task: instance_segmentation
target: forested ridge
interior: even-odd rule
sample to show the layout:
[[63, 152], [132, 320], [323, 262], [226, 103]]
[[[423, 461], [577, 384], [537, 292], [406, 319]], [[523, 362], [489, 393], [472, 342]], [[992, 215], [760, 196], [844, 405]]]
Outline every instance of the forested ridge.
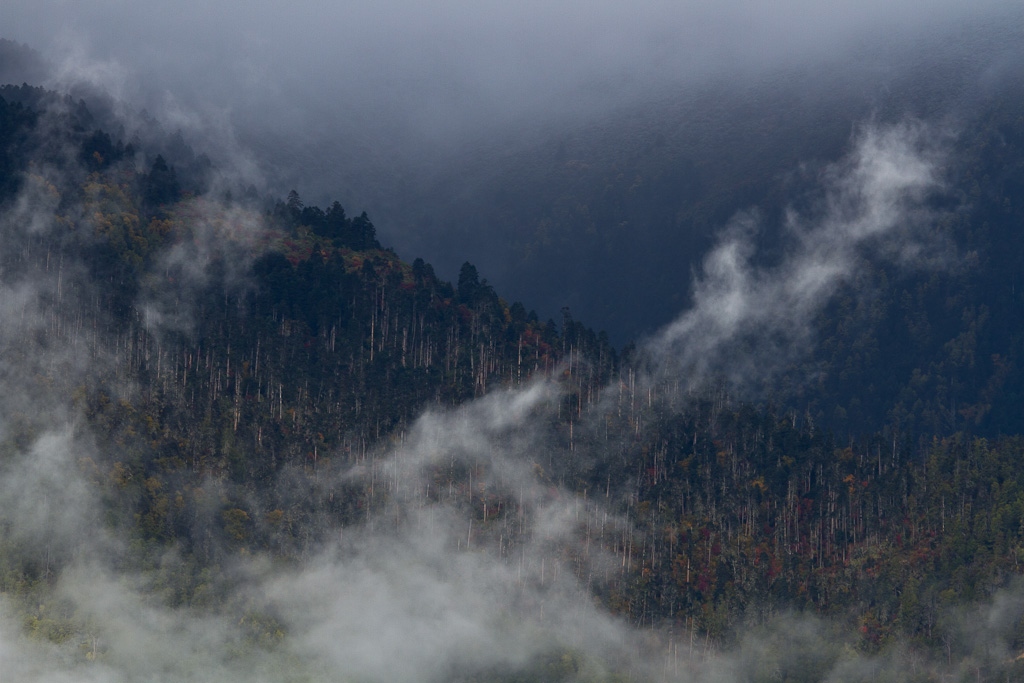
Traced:
[[[278, 201], [217, 185], [211, 162], [187, 149], [152, 149], [97, 128], [87, 105], [32, 88], [0, 89], [0, 198], [7, 236], [0, 265], [7, 288], [36, 283], [39, 305], [7, 303], [5, 382], [20, 382], [30, 410], [9, 402], [0, 451], [8, 461], [30, 449], [58, 413], [97, 446], [75, 463], [102, 501], [104, 523], [127, 542], [122, 567], [141, 573], [156, 601], [210, 610], [229, 592], [217, 571], [238, 556], [267, 553], [283, 562], [301, 562], [330, 532], [359, 525], [392, 502], [402, 484], [387, 477], [340, 479], [333, 473], [358, 466], [372, 472], [385, 447], [402, 443], [424, 409], [443, 413], [481, 397], [549, 377], [560, 386], [557, 415], [540, 426], [548, 446], [531, 457], [537, 479], [587, 505], [596, 500], [626, 522], [585, 526], [586, 543], [568, 547], [560, 557], [601, 604], [639, 627], [668, 627], [699, 643], [725, 643], [741, 628], [794, 608], [835, 617], [856, 627], [855, 648], [872, 653], [904, 639], [954, 658], [971, 647], [949, 624], [952, 607], [983, 600], [1017, 580], [1024, 557], [1024, 426], [1019, 406], [1024, 324], [1019, 273], [1024, 120], [1015, 100], [992, 107], [961, 140], [953, 184], [964, 195], [939, 228], [958, 262], [907, 274], [866, 263], [859, 281], [844, 286], [816, 323], [820, 342], [813, 354], [779, 380], [780, 391], [760, 402], [733, 395], [725, 385], [688, 390], [679, 381], [645, 378], [634, 346], [621, 352], [565, 309], [560, 320], [541, 321], [521, 303], [506, 303], [469, 262], [450, 284], [419, 258], [410, 264], [382, 245], [368, 215], [349, 216], [341, 204], [306, 206], [296, 190]], [[25, 631], [58, 642], [86, 639], [89, 626], [45, 596], [68, 556], [9, 534], [0, 549], [0, 589], [23, 607]], [[521, 499], [483, 483], [487, 464], [455, 462], [434, 472], [426, 496], [458, 503], [472, 521], [463, 552], [478, 538], [495, 539], [503, 559], [524, 546]], [[285, 635], [272, 615], [249, 614], [251, 648], [270, 648]], [[582, 678], [585, 665], [566, 654], [535, 663], [547, 681]], [[475, 672], [467, 680], [505, 676], [503, 672]], [[1018, 624], [1015, 646], [1024, 651], [1024, 632]]]

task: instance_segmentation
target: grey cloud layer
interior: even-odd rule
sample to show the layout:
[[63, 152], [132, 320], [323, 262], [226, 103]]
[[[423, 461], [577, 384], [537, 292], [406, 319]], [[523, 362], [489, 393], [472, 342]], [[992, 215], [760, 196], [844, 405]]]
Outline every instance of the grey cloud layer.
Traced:
[[290, 3], [183, 2], [170, 4], [10, 0], [0, 8], [0, 25], [9, 38], [30, 42], [53, 57], [67, 74], [82, 71], [83, 55], [91, 59], [91, 77], [105, 80], [124, 94], [150, 87], [240, 110], [256, 107], [280, 121], [342, 125], [351, 117], [384, 118], [428, 133], [431, 129], [508, 116], [599, 107], [638, 95], [636, 90], [835, 57], [854, 44], [873, 41], [894, 44], [961, 21], [1013, 10], [1014, 3], [1004, 0], [965, 4], [946, 0], [921, 0], [899, 3], [842, 1], [763, 3], [738, 0], [720, 3], [649, 1], [637, 3], [605, 2], [514, 3], [453, 1], [423, 4], [406, 0], [348, 2], [333, 7], [309, 0]]

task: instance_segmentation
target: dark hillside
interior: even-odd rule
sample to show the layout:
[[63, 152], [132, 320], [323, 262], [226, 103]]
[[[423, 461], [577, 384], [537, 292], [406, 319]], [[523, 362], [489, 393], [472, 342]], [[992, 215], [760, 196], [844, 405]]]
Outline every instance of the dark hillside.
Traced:
[[[85, 103], [21, 87], [0, 91], [0, 186], [4, 210], [0, 278], [8, 323], [2, 331], [0, 460], [12, 481], [42, 461], [58, 424], [69, 442], [60, 471], [69, 510], [76, 495], [95, 501], [84, 521], [55, 523], [51, 506], [38, 539], [21, 530], [17, 504], [0, 515], [0, 588], [24, 613], [25, 632], [40, 642], [75, 643], [74, 662], [106, 657], [100, 628], [64, 586], [94, 535], [115, 538], [96, 560], [156, 605], [245, 625], [236, 653], [278, 653], [303, 623], [239, 589], [264, 565], [305, 572], [333, 551], [332, 568], [354, 556], [385, 576], [403, 563], [375, 556], [384, 547], [444, 575], [480, 565], [511, 597], [501, 618], [515, 626], [568, 585], [576, 611], [603, 609], [638, 628], [663, 627], [679, 642], [726, 643], [794, 608], [828, 617], [851, 630], [850, 653], [877, 653], [900, 641], [947, 662], [973, 660], [975, 649], [946, 621], [952, 609], [1013, 586], [1024, 550], [1024, 484], [1019, 473], [1022, 311], [1019, 195], [1024, 188], [1024, 107], [1015, 90], [992, 102], [955, 141], [945, 188], [931, 201], [946, 248], [932, 268], [897, 268], [866, 260], [816, 322], [821, 343], [810, 360], [791, 368], [761, 403], [743, 402], [723, 389], [642, 373], [643, 348], [619, 352], [568, 310], [544, 323], [521, 303], [508, 304], [475, 266], [465, 261], [453, 285], [420, 258], [408, 263], [382, 245], [367, 213], [349, 217], [342, 205], [306, 206], [296, 190], [280, 201], [212, 195], [174, 160], [203, 157], [136, 145], [101, 128]], [[810, 206], [817, 200], [802, 177], [773, 186], [756, 173], [727, 189], [722, 169], [711, 189], [684, 172], [665, 170], [643, 175], [630, 200], [653, 216], [673, 213], [653, 205], [669, 185], [692, 181], [691, 221], [717, 222], [729, 200], [763, 194], [793, 188]], [[518, 660], [476, 661], [437, 680], [613, 680], [589, 668], [601, 657], [562, 636]], [[585, 193], [601, 182], [611, 188], [602, 214], [615, 213], [618, 190], [634, 180], [566, 160], [558, 165]], [[444, 552], [422, 554], [428, 516]], [[1008, 659], [986, 664], [985, 672], [1018, 672]], [[1014, 653], [1024, 648], [1018, 627], [1005, 640]], [[745, 168], [738, 153], [722, 167]]]

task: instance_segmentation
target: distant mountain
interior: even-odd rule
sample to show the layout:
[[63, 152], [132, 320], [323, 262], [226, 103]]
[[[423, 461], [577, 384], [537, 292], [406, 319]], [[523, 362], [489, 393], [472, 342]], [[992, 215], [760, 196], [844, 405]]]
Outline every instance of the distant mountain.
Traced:
[[603, 329], [619, 344], [651, 334], [690, 306], [694, 276], [709, 250], [737, 212], [755, 209], [759, 218], [755, 263], [772, 264], [786, 254], [785, 214], [792, 209], [813, 222], [822, 180], [846, 152], [862, 125], [910, 121], [932, 126], [937, 136], [948, 135], [943, 171], [946, 193], [937, 206], [935, 244], [944, 244], [953, 262], [923, 271], [880, 265], [839, 297], [815, 323], [814, 357], [774, 385], [758, 389], [761, 397], [812, 417], [818, 425], [845, 434], [870, 433], [889, 423], [910, 434], [950, 433], [964, 427], [989, 436], [1022, 431], [1016, 396], [1020, 325], [1014, 283], [1024, 263], [1016, 246], [1022, 181], [1019, 140], [1024, 66], [1017, 25], [931, 38], [927, 61], [920, 59], [922, 44], [866, 51], [858, 68], [833, 63], [813, 72], [792, 71], [769, 81], [706, 87], [645, 102], [570, 131], [554, 130], [530, 141], [495, 139], [436, 171], [435, 180], [399, 208], [386, 211], [392, 225], [382, 232], [430, 257], [442, 273], [456, 268], [449, 244], [471, 253], [496, 284], [547, 312], [566, 307]]

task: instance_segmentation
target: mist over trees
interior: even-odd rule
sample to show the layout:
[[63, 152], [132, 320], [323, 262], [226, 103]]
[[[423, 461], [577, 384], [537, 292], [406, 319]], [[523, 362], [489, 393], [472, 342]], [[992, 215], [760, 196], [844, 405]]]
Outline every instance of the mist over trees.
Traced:
[[[455, 253], [449, 282], [426, 259], [387, 248], [390, 225], [346, 198], [306, 199], [306, 187], [266, 194], [149, 115], [122, 116], [111, 102], [25, 85], [0, 87], [0, 409], [0, 644], [18, 681], [49, 674], [98, 679], [277, 676], [299, 680], [520, 681], [862, 679], [1019, 676], [1024, 639], [1019, 579], [1024, 533], [1020, 394], [1024, 327], [1019, 289], [1024, 90], [1000, 74], [984, 97], [966, 97], [971, 69], [949, 81], [894, 81], [916, 90], [831, 118], [832, 99], [800, 111], [772, 105], [702, 128], [671, 132], [643, 119], [621, 136], [639, 143], [626, 158], [600, 125], [471, 179], [482, 189], [450, 214], [426, 200], [413, 216], [425, 226], [474, 230], [462, 212], [485, 204], [512, 229], [498, 250], [539, 293], [553, 287], [572, 304], [539, 316], [531, 299], [509, 303], [491, 268]], [[609, 332], [592, 330], [565, 281], [611, 310], [629, 301], [633, 320], [658, 320], [627, 284], [640, 273], [662, 273], [678, 296], [646, 292], [679, 316], [660, 333], [617, 348]], [[460, 186], [440, 176], [438, 196]], [[734, 132], [753, 119], [767, 130]]]

